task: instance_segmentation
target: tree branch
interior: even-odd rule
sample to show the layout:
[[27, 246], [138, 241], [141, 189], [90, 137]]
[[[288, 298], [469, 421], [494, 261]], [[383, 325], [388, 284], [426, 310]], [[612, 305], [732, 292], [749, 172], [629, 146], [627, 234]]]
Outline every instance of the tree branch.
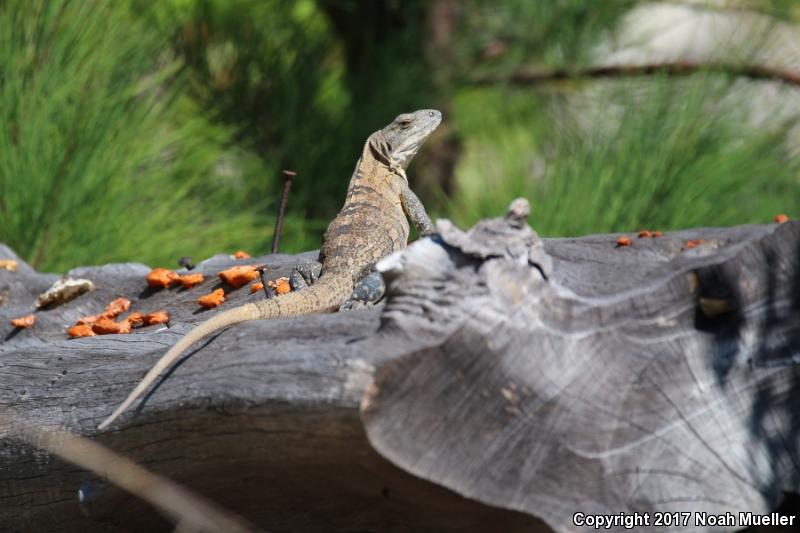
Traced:
[[800, 87], [800, 71], [759, 65], [739, 65], [727, 63], [699, 63], [687, 61], [678, 61], [639, 65], [618, 65], [598, 66], [570, 69], [549, 69], [521, 68], [507, 75], [495, 74], [474, 77], [468, 81], [473, 85], [491, 85], [504, 83], [516, 86], [532, 86], [556, 81], [589, 78], [618, 78], [637, 77], [664, 74], [670, 76], [685, 76], [702, 72], [713, 72], [757, 80], [778, 81], [794, 87]]

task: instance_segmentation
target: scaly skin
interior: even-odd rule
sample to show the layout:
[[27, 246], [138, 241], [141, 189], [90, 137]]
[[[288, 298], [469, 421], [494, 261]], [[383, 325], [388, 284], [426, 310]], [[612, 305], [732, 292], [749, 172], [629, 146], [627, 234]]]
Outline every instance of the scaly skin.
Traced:
[[405, 248], [409, 233], [409, 218], [421, 235], [432, 233], [433, 227], [420, 201], [409, 188], [405, 170], [423, 143], [441, 122], [441, 114], [433, 109], [399, 115], [391, 124], [368, 137], [349, 185], [344, 205], [325, 233], [319, 259], [323, 266], [319, 279], [309, 288], [271, 299], [247, 304], [222, 312], [196, 327], [171, 348], [151, 369], [125, 400], [97, 429], [104, 429], [133, 404], [140, 395], [193, 344], [226, 327], [241, 322], [335, 311], [349, 298], [357, 282], [372, 271], [376, 262], [393, 252]]

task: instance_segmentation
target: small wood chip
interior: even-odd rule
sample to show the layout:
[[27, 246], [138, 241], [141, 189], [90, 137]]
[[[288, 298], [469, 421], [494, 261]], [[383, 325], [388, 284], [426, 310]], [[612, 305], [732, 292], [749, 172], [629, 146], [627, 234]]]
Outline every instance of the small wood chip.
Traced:
[[11, 325], [18, 329], [25, 329], [30, 327], [34, 325], [36, 321], [36, 315], [32, 314], [13, 319], [10, 321]]
[[181, 283], [185, 289], [189, 289], [203, 282], [204, 281], [204, 277], [202, 273], [185, 274], [179, 278]]
[[218, 273], [220, 279], [234, 288], [239, 288], [249, 283], [259, 277], [259, 274], [253, 265], [243, 265], [239, 266], [235, 266]]
[[220, 288], [215, 290], [211, 293], [199, 298], [197, 301], [200, 306], [204, 308], [209, 309], [216, 307], [222, 304], [225, 300], [224, 293], [223, 289]]
[[63, 278], [58, 280], [49, 288], [44, 292], [38, 295], [37, 300], [37, 308], [56, 306], [66, 303], [87, 292], [95, 289], [94, 285], [90, 280], [86, 279]]
[[774, 217], [774, 222], [778, 224], [781, 224], [786, 222], [790, 219], [789, 218], [786, 214], [780, 213], [781, 214], [776, 214]]
[[68, 335], [72, 338], [88, 337], [92, 336], [96, 336], [96, 334], [93, 330], [91, 325], [85, 324], [79, 324], [72, 327], [67, 330]]
[[163, 268], [156, 268], [147, 274], [146, 280], [149, 287], [163, 289], [180, 282], [180, 276], [175, 271]]
[[631, 239], [626, 236], [621, 236], [617, 238], [616, 243], [616, 247], [626, 247], [631, 245]]
[[18, 263], [16, 260], [4, 259], [0, 259], [0, 268], [10, 272], [16, 272], [18, 267]]

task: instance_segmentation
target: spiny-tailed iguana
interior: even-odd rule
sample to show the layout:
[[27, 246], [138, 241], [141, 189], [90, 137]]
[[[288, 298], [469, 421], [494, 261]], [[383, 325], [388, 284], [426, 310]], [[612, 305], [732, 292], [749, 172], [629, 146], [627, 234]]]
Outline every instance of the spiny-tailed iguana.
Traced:
[[393, 252], [405, 248], [409, 233], [409, 218], [421, 236], [432, 233], [433, 226], [421, 202], [409, 187], [405, 170], [423, 143], [441, 122], [441, 112], [434, 110], [420, 110], [412, 113], [401, 114], [392, 123], [368, 137], [349, 185], [344, 205], [325, 232], [318, 263], [302, 265], [298, 269], [299, 276], [292, 275], [293, 285], [298, 288], [312, 281], [311, 287], [275, 298], [243, 305], [216, 315], [192, 330], [172, 347], [151, 369], [125, 400], [97, 429], [105, 429], [136, 400], [158, 377], [192, 345], [209, 335], [233, 324], [248, 321], [334, 311], [347, 304], [351, 295], [355, 300], [380, 298], [383, 289], [374, 272], [374, 263]]

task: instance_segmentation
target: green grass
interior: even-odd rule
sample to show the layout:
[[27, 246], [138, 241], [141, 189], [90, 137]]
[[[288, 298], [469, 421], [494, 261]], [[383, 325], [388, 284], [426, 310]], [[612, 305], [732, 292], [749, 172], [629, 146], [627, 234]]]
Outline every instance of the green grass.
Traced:
[[[10, 1], [0, 7], [0, 229], [0, 239], [39, 269], [61, 271], [73, 266], [127, 260], [172, 266], [178, 257], [189, 254], [199, 258], [227, 250], [258, 245], [265, 249], [271, 237], [271, 188], [265, 184], [261, 198], [239, 185], [246, 176], [256, 176], [268, 183], [276, 178], [265, 173], [262, 161], [233, 146], [231, 130], [210, 123], [185, 95], [184, 79], [166, 38], [130, 14], [121, 2]], [[286, 224], [296, 247], [315, 246], [302, 240], [304, 223], [295, 217]]]
[[[469, 224], [481, 217], [500, 215], [514, 196], [524, 196], [532, 200], [531, 224], [544, 235], [557, 236], [635, 230], [642, 228], [668, 229], [770, 222], [777, 212], [797, 213], [800, 206], [800, 160], [787, 154], [785, 139], [789, 123], [775, 123], [766, 128], [750, 125], [741, 90], [723, 78], [699, 75], [687, 80], [654, 79], [580, 86], [567, 97], [507, 89], [464, 90], [458, 98], [454, 116], [471, 142], [457, 172], [461, 188], [447, 209], [460, 224]], [[473, 110], [480, 109], [494, 120], [478, 121]]]
[[[270, 247], [281, 168], [298, 170], [282, 241], [287, 252], [316, 248], [328, 220], [341, 206], [345, 187], [364, 138], [400, 112], [423, 107], [451, 107], [446, 119], [462, 143], [453, 197], [435, 191], [436, 157], [421, 157], [409, 174], [422, 178], [426, 204], [462, 225], [502, 214], [512, 198], [525, 195], [533, 202], [532, 225], [547, 236], [771, 221], [776, 212], [800, 213], [799, 160], [785, 151], [788, 121], [774, 117], [767, 126], [753, 127], [747, 115], [751, 94], [738, 88], [760, 84], [702, 75], [680, 80], [664, 78], [563, 82], [524, 89], [471, 87], [464, 80], [481, 73], [502, 74], [523, 65], [565, 67], [587, 64], [597, 43], [611, 38], [620, 18], [637, 0], [535, 2], [510, 0], [500, 7], [472, 0], [461, 3], [463, 25], [453, 31], [452, 54], [431, 62], [424, 0], [399, 4], [389, 2], [336, 4], [318, 0], [127, 0], [119, 2], [0, 1], [0, 239], [40, 270], [63, 271], [77, 265], [133, 260], [166, 267], [185, 254], [197, 259], [240, 248], [259, 254]], [[763, 1], [760, 7], [781, 18], [798, 19], [790, 0]], [[485, 54], [493, 46], [501, 55]]]

